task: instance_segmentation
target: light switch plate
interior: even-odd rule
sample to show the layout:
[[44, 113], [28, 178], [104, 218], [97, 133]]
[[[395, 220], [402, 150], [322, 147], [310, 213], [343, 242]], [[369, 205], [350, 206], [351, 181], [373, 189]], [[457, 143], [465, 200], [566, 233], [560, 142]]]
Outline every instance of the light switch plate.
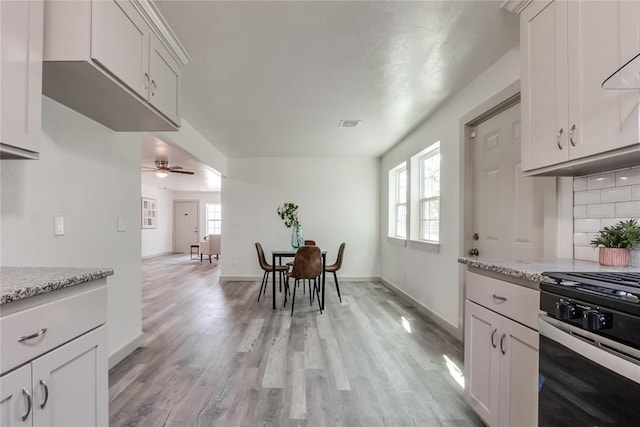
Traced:
[[64, 217], [58, 216], [60, 217], [54, 217], [54, 235], [56, 236], [60, 236], [64, 235], [65, 232], [64, 227]]

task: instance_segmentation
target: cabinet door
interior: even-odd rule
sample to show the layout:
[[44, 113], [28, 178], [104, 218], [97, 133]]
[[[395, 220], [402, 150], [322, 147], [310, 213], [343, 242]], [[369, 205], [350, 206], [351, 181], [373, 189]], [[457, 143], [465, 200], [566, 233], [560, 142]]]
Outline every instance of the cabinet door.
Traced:
[[605, 90], [601, 88], [602, 81], [615, 70], [639, 52], [638, 39], [639, 2], [626, 0], [610, 1], [594, 1], [568, 2], [569, 66], [569, 133], [573, 141], [570, 148], [572, 160], [638, 143], [638, 102], [640, 98], [640, 91], [627, 91]]
[[0, 4], [1, 71], [0, 76], [0, 142], [9, 145], [34, 152], [38, 152], [41, 126], [42, 62], [43, 32], [43, 1], [8, 1], [2, 0]]
[[148, 99], [149, 75], [149, 39], [150, 29], [142, 17], [131, 3], [126, 0], [92, 1], [92, 12], [91, 58], [97, 62], [111, 74], [145, 99]]
[[465, 399], [481, 418], [490, 426], [497, 426], [499, 417], [499, 384], [500, 354], [497, 347], [499, 339], [499, 326], [501, 316], [468, 300], [465, 305]]
[[526, 171], [566, 161], [569, 157], [567, 130], [568, 117], [567, 44], [567, 2], [558, 0], [547, 2], [534, 2], [523, 11], [520, 23], [522, 66], [521, 75], [522, 113], [522, 169]]
[[35, 360], [33, 364], [34, 411], [33, 416], [34, 426], [106, 426], [108, 422], [108, 372], [106, 350], [106, 327], [102, 326]]
[[[31, 426], [32, 420], [30, 405], [31, 393], [31, 365], [28, 364], [10, 373], [0, 377], [0, 426], [6, 427], [21, 426]], [[22, 419], [26, 415], [25, 420]]]
[[539, 338], [538, 333], [520, 324], [503, 317], [501, 321], [501, 330], [499, 346], [500, 354], [500, 422], [500, 426], [520, 427], [537, 426], [538, 400], [538, 368]]
[[180, 124], [179, 103], [179, 95], [181, 80], [180, 67], [179, 65], [160, 41], [155, 35], [151, 35], [150, 42], [150, 73], [151, 77], [149, 98], [149, 102], [168, 118], [178, 125]]

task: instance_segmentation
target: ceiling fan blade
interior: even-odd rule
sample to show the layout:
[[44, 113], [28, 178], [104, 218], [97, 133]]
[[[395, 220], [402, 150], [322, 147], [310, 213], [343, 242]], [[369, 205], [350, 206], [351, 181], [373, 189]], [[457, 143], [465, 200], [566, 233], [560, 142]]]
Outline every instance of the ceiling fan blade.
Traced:
[[181, 166], [174, 166], [167, 168], [170, 170], [174, 170], [183, 169], [183, 167]]
[[154, 167], [149, 167], [143, 166], [140, 168], [144, 171], [154, 171], [158, 169]]
[[186, 174], [190, 175], [194, 175], [194, 172], [188, 171], [175, 170], [169, 169], [169, 172], [176, 173]]
[[154, 169], [151, 169], [147, 170], [141, 170], [141, 172], [155, 172], [158, 170]]

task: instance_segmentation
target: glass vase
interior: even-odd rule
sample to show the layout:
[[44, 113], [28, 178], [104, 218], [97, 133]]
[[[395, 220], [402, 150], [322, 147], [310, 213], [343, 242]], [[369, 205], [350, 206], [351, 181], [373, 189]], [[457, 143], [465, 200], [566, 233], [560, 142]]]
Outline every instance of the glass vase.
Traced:
[[304, 244], [304, 240], [302, 228], [301, 224], [297, 224], [292, 227], [291, 244], [291, 245], [293, 249], [297, 249], [303, 246]]

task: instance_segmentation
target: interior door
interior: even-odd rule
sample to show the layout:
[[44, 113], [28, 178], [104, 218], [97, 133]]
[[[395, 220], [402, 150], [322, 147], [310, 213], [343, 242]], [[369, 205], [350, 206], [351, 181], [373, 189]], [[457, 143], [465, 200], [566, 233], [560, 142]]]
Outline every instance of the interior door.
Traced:
[[521, 160], [521, 127], [520, 104], [517, 104], [479, 124], [474, 130], [475, 136], [472, 141], [474, 154], [473, 234], [478, 237], [474, 244], [480, 256], [492, 258], [511, 259], [535, 259], [543, 256], [544, 226], [544, 201], [550, 191], [555, 190], [553, 178], [532, 178], [522, 176]]
[[174, 202], [174, 233], [175, 237], [174, 242], [174, 250], [177, 252], [189, 253], [191, 244], [197, 244], [199, 239], [198, 230], [198, 201], [185, 201], [183, 202]]

